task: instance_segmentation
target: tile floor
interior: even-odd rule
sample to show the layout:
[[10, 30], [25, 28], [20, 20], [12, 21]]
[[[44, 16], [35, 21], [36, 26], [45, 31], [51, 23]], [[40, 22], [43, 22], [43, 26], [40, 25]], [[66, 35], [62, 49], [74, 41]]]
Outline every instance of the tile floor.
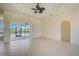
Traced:
[[32, 40], [28, 39], [24, 40], [19, 40], [11, 41], [11, 42], [6, 44], [1, 41], [0, 42], [0, 55], [2, 56], [6, 55], [4, 56], [79, 56], [79, 45], [71, 44], [67, 43], [69, 42], [57, 41], [52, 39], [38, 38], [36, 39], [30, 39]]

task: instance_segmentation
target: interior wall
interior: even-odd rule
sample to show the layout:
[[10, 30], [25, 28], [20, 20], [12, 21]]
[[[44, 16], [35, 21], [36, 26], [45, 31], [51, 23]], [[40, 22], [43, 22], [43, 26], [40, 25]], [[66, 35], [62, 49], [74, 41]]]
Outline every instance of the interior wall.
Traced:
[[3, 11], [0, 10], [0, 19], [3, 20]]
[[9, 12], [5, 11], [5, 13], [7, 17], [7, 19], [11, 21], [11, 22], [22, 23], [27, 23], [31, 25], [31, 36], [32, 38], [41, 37], [41, 31], [42, 33], [41, 28], [41, 20], [37, 18], [32, 17], [27, 15], [16, 13]]
[[72, 31], [71, 35], [72, 33], [72, 38], [71, 42], [77, 44], [79, 44], [79, 8], [75, 11], [74, 12], [72, 19], [73, 20], [72, 23], [72, 30], [71, 33]]
[[43, 37], [49, 38], [50, 39], [61, 40], [61, 23], [65, 20], [70, 21], [71, 26], [70, 29], [70, 37], [71, 41], [70, 42], [74, 44], [79, 44], [79, 26], [78, 28], [79, 22], [79, 10], [77, 6], [76, 4], [76, 6], [72, 5], [70, 5], [66, 4], [68, 5], [63, 5], [63, 6], [59, 8], [59, 10], [55, 12], [56, 13], [52, 15], [54, 16], [51, 16], [43, 18], [42, 24], [44, 25], [42, 27], [43, 31], [42, 29], [43, 35]]
[[69, 4], [71, 5], [67, 4], [63, 4], [62, 6], [58, 8], [56, 12], [52, 12], [52, 16], [50, 16], [42, 18], [42, 19], [27, 15], [17, 13], [9, 12], [5, 11], [6, 16], [7, 14], [7, 19], [11, 21], [24, 23], [28, 23], [32, 25], [32, 38], [38, 37], [42, 37], [41, 36], [46, 38], [58, 40], [61, 40], [61, 25], [64, 20], [70, 21], [71, 25], [71, 36], [70, 34], [71, 41], [70, 42], [75, 44], [79, 44], [79, 26], [78, 28], [79, 22], [79, 7], [77, 5], [71, 4], [73, 5]]

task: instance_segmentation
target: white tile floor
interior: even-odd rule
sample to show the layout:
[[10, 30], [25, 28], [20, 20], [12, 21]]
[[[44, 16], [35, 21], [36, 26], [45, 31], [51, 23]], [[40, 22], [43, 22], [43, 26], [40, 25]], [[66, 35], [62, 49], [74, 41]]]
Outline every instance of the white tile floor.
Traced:
[[51, 41], [50, 39], [38, 38], [39, 39], [34, 39], [28, 40], [30, 39], [23, 40], [19, 40], [13, 41], [12, 40], [10, 44], [5, 44], [2, 42], [0, 42], [0, 55], [4, 55], [17, 56], [73, 56], [71, 55], [75, 56], [79, 56], [79, 45], [70, 44], [67, 42], [62, 42], [54, 40], [52, 39]]

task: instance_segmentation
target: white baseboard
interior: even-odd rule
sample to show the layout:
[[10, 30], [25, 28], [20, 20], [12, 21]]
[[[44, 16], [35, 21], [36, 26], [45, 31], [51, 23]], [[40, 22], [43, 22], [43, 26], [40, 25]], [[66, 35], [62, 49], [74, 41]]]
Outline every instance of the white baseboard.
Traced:
[[41, 38], [43, 37], [32, 37], [32, 39], [36, 39]]
[[51, 40], [62, 41], [60, 40], [56, 40], [58, 39], [50, 38], [41, 36], [39, 37], [34, 37], [31, 39], [40, 39], [41, 38]]

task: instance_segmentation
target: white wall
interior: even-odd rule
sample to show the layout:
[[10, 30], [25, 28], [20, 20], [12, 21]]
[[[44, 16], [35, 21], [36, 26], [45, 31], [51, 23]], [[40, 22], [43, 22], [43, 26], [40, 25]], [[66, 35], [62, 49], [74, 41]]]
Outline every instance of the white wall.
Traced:
[[61, 23], [65, 20], [70, 21], [71, 25], [71, 30], [70, 28], [71, 32], [71, 43], [75, 44], [79, 44], [79, 26], [78, 28], [79, 22], [79, 10], [77, 6], [71, 5], [72, 6], [68, 5], [62, 5], [64, 6], [60, 7], [58, 11], [54, 12], [53, 16], [51, 16], [43, 18], [42, 24], [44, 25], [42, 27], [43, 37], [45, 37], [50, 39], [61, 40]]
[[79, 7], [78, 9], [77, 5], [72, 5], [64, 4], [55, 12], [52, 11], [52, 14], [54, 15], [46, 17], [40, 19], [35, 17], [22, 14], [15, 13], [9, 12], [4, 12], [7, 14], [7, 18], [12, 21], [17, 22], [19, 22], [28, 23], [32, 25], [32, 38], [38, 37], [42, 37], [40, 36], [45, 37], [50, 39], [61, 40], [61, 23], [65, 20], [66, 20], [70, 21], [71, 25], [71, 43], [78, 44], [79, 44], [79, 26], [78, 28], [79, 22]]
[[3, 20], [3, 11], [0, 10], [0, 20]]
[[17, 22], [22, 23], [27, 23], [31, 25], [32, 25], [32, 35], [31, 33], [33, 39], [34, 38], [42, 36], [41, 35], [41, 20], [37, 18], [32, 17], [27, 15], [17, 13], [7, 12], [5, 11], [6, 16], [7, 14], [7, 19], [11, 21], [15, 22], [19, 23]]
[[72, 33], [72, 38], [71, 42], [77, 44], [79, 44], [79, 8], [75, 11], [74, 12], [72, 19], [73, 20], [72, 23], [72, 28], [71, 35]]

